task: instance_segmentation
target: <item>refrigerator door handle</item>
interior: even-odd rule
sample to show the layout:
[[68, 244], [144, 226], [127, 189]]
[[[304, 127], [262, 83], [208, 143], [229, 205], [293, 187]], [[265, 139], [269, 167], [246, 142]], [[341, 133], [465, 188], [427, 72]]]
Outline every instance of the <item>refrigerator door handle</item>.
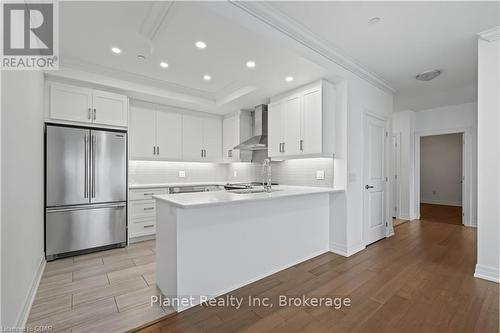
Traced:
[[88, 198], [89, 194], [88, 180], [89, 176], [88, 172], [89, 172], [88, 160], [89, 156], [88, 137], [89, 136], [85, 135], [84, 140], [84, 189], [84, 198]]
[[92, 134], [91, 151], [91, 197], [94, 198], [95, 198], [95, 177], [96, 179], [95, 170], [95, 154], [96, 146], [95, 148], [96, 140], [96, 136]]
[[72, 206], [68, 206], [61, 208], [47, 208], [47, 213], [65, 212], [70, 211], [86, 210], [93, 209], [115, 208], [119, 208], [126, 207], [126, 203], [111, 203], [109, 204], [96, 204], [91, 206], [85, 205]]

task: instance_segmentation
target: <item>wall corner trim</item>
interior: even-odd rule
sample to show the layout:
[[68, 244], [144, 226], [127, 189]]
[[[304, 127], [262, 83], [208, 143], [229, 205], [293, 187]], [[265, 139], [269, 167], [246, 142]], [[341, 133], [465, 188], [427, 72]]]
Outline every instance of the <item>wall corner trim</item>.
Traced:
[[477, 34], [480, 39], [490, 42], [492, 42], [496, 41], [500, 39], [500, 26], [497, 26], [490, 29], [480, 32]]
[[361, 244], [357, 246], [353, 247], [349, 247], [349, 248], [343, 245], [337, 244], [332, 243], [330, 246], [330, 252], [346, 257], [349, 257], [360, 251], [364, 250], [366, 248], [365, 245]]
[[20, 313], [18, 317], [16, 327], [22, 328], [26, 327], [27, 322], [35, 297], [37, 291], [43, 274], [46, 263], [45, 258], [45, 254], [42, 252], [40, 263], [38, 268], [34, 276], [29, 292], [26, 297], [24, 304]]
[[474, 273], [474, 277], [498, 283], [500, 283], [500, 272], [499, 268], [494, 268], [494, 267], [477, 264], [476, 265], [475, 271]]

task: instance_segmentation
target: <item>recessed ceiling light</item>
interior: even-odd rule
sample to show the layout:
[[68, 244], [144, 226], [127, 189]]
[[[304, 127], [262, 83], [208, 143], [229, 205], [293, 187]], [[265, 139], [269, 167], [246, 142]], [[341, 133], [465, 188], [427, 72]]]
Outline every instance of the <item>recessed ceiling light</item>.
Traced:
[[374, 25], [379, 23], [381, 20], [381, 18], [379, 17], [374, 17], [370, 19], [369, 18], [368, 24]]
[[207, 46], [205, 42], [201, 41], [197, 41], [196, 43], [196, 47], [200, 49], [203, 49], [207, 47], [205, 46]]
[[287, 76], [285, 79], [286, 82], [290, 82], [294, 80], [295, 79], [291, 76]]
[[442, 72], [441, 70], [435, 69], [436, 70], [431, 70], [423, 72], [417, 75], [416, 74], [416, 79], [422, 81], [429, 81], [435, 78], [441, 74]]
[[246, 64], [247, 67], [250, 68], [254, 68], [256, 65], [254, 61], [248, 61]]
[[168, 68], [169, 66], [167, 62], [162, 61], [161, 63], [160, 61], [160, 66], [163, 68]]
[[207, 81], [211, 80], [211, 76], [209, 75], [205, 75], [204, 74], [203, 79]]
[[111, 50], [114, 54], [121, 54], [122, 52], [122, 50], [120, 48], [116, 47], [112, 47]]

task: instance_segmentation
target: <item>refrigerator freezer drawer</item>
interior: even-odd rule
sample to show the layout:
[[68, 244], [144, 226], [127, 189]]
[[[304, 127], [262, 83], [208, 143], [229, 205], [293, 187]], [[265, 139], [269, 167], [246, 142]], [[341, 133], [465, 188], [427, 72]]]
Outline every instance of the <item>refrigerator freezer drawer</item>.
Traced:
[[115, 204], [73, 207], [74, 208], [50, 209], [46, 209], [46, 257], [53, 258], [57, 255], [64, 253], [84, 250], [99, 247], [126, 242], [126, 203]]

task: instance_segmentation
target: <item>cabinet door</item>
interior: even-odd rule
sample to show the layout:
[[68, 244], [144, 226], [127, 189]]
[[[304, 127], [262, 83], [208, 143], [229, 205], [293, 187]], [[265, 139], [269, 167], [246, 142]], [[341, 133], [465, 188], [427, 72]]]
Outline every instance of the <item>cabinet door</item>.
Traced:
[[158, 156], [161, 159], [171, 159], [180, 160], [182, 157], [182, 114], [162, 111], [157, 111], [156, 128], [157, 137], [156, 141]]
[[92, 95], [94, 116], [92, 121], [95, 123], [116, 126], [126, 127], [128, 124], [128, 100], [127, 96], [107, 92], [94, 90]]
[[283, 146], [284, 155], [296, 155], [300, 153], [300, 146], [301, 114], [301, 99], [299, 95], [295, 95], [290, 97], [283, 101], [282, 106], [282, 121], [283, 127], [282, 132], [284, 147]]
[[302, 153], [306, 154], [317, 153], [322, 153], [322, 96], [321, 87], [319, 87], [305, 92], [302, 96], [302, 126], [301, 131], [302, 149]]
[[236, 115], [223, 119], [223, 149], [222, 153], [223, 157], [223, 161], [227, 162], [238, 161], [238, 150], [232, 149], [239, 144], [237, 139], [238, 135], [237, 136], [238, 130], [237, 132], [238, 120]]
[[184, 160], [202, 160], [203, 131], [203, 118], [197, 116], [187, 115], [182, 115], [182, 155]]
[[50, 118], [71, 121], [83, 122], [88, 123], [92, 121], [91, 113], [92, 103], [92, 91], [89, 89], [54, 83], [50, 83]]
[[154, 148], [156, 145], [156, 112], [155, 110], [136, 107], [131, 107], [130, 112], [129, 140], [130, 150], [130, 158], [132, 159], [136, 158], [143, 159], [152, 159], [157, 157], [154, 153]]
[[222, 120], [215, 118], [203, 118], [203, 147], [205, 150], [205, 155], [204, 160], [209, 161], [213, 161], [217, 162], [222, 160]]
[[268, 157], [276, 157], [282, 155], [281, 151], [282, 135], [282, 121], [281, 110], [282, 106], [281, 102], [269, 104], [268, 111]]

